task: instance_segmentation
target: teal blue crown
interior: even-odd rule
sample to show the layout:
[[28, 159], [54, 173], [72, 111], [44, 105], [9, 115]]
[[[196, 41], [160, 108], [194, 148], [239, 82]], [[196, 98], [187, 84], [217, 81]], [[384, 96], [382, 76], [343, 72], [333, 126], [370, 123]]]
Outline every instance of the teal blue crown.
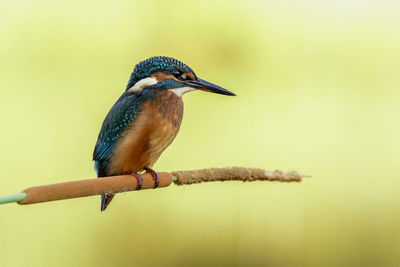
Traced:
[[193, 72], [190, 67], [180, 61], [170, 57], [159, 56], [155, 57], [151, 57], [137, 64], [134, 69], [131, 75], [126, 89], [130, 88], [137, 82], [142, 79], [149, 77], [153, 73], [158, 72], [162, 72], [167, 74], [171, 74], [173, 70], [177, 70], [182, 73], [189, 72]]

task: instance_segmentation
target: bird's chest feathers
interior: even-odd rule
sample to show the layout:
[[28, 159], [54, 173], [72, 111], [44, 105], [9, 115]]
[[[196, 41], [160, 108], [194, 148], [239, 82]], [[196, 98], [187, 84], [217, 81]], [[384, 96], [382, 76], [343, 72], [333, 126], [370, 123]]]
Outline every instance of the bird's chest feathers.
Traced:
[[143, 103], [143, 108], [137, 118], [133, 121], [124, 135], [118, 143], [112, 158], [111, 168], [113, 173], [126, 173], [140, 170], [147, 166], [152, 166], [161, 154], [172, 141], [178, 133], [182, 119], [183, 111], [183, 103], [181, 98], [176, 96], [174, 93], [167, 90], [160, 90], [156, 95], [154, 99]]

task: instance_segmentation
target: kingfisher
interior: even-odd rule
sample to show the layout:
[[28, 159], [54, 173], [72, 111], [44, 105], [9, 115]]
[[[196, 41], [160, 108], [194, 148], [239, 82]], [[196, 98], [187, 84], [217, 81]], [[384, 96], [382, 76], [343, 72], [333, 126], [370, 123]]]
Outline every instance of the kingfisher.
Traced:
[[[109, 176], [131, 174], [138, 182], [136, 190], [140, 190], [143, 181], [140, 173], [145, 172], [151, 174], [155, 182], [154, 189], [159, 185], [159, 176], [152, 168], [162, 153], [172, 142], [180, 129], [183, 113], [183, 106], [182, 95], [191, 91], [200, 90], [225, 95], [235, 96], [235, 94], [219, 86], [198, 78], [192, 69], [182, 62], [170, 57], [158, 56], [149, 58], [137, 64], [132, 73], [125, 90], [109, 111], [102, 125], [94, 151], [93, 156], [95, 163], [95, 169], [99, 178]], [[114, 196], [112, 192], [101, 195], [101, 211], [105, 210]]]

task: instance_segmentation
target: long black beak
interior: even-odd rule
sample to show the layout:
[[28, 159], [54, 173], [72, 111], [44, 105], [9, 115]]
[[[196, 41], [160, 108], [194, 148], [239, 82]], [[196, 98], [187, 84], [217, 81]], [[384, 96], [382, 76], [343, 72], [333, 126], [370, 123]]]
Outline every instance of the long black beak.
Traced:
[[191, 87], [201, 90], [219, 94], [234, 96], [236, 96], [235, 94], [221, 87], [206, 81], [201, 79], [196, 79], [198, 80], [192, 80], [186, 81], [186, 84]]

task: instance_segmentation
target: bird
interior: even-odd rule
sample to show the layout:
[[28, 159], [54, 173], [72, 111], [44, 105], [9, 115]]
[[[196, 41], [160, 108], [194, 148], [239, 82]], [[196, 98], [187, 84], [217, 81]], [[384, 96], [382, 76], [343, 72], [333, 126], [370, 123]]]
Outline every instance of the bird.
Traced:
[[[141, 189], [142, 181], [141, 173], [145, 172], [151, 174], [155, 182], [154, 189], [159, 185], [159, 176], [152, 168], [162, 153], [172, 142], [179, 131], [183, 115], [183, 105], [182, 96], [187, 92], [200, 90], [230, 96], [235, 96], [235, 94], [219, 86], [198, 78], [193, 70], [182, 62], [171, 57], [161, 56], [155, 56], [142, 61], [135, 66], [129, 80], [125, 90], [112, 107], [103, 121], [94, 150], [93, 157], [96, 172], [99, 178], [109, 176], [130, 174], [138, 181], [137, 190]], [[111, 192], [101, 195], [101, 211], [105, 211], [115, 194]]]

